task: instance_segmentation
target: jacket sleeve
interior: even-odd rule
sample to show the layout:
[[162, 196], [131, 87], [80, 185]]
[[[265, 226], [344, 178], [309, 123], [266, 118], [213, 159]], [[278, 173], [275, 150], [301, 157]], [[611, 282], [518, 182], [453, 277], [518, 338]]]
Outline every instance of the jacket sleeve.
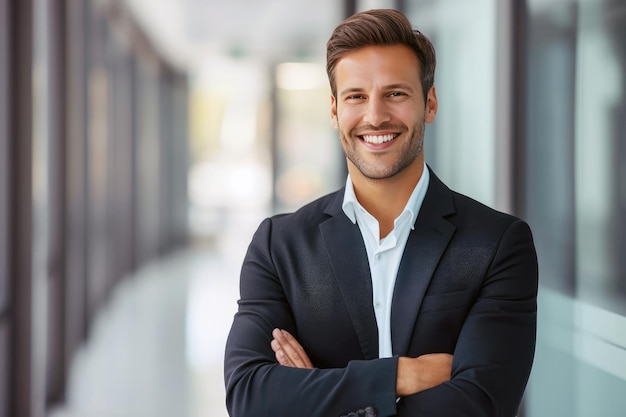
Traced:
[[530, 230], [524, 221], [517, 220], [506, 229], [489, 267], [481, 290], [464, 323], [455, 348], [451, 380], [433, 388], [402, 399], [398, 405], [398, 416], [459, 417], [491, 416], [506, 417], [516, 416], [533, 362], [536, 334], [536, 300], [538, 281], [538, 271], [536, 254]]
[[376, 359], [367, 361], [352, 361], [343, 369], [299, 369], [281, 366], [276, 362], [270, 346], [272, 330], [277, 327], [286, 329], [297, 337], [296, 328], [292, 312], [279, 277], [273, 264], [270, 246], [273, 220], [267, 219], [260, 226], [252, 240], [243, 264], [240, 281], [240, 295], [239, 306], [227, 341], [224, 364], [227, 408], [232, 417], [305, 416], [336, 417], [358, 410], [368, 410], [368, 415], [391, 416], [396, 414], [395, 388], [397, 364], [397, 358]]

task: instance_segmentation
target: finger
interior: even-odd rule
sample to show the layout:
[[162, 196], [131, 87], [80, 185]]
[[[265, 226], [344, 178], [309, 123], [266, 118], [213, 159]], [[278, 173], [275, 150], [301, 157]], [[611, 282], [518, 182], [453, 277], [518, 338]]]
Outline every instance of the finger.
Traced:
[[287, 339], [283, 333], [281, 332], [274, 337], [277, 342], [278, 351], [284, 355], [284, 362], [287, 362], [290, 366], [302, 368], [304, 364], [301, 357], [293, 343], [293, 341]]
[[276, 333], [276, 337], [284, 354], [288, 357], [289, 361], [296, 367], [301, 368], [314, 368], [304, 349], [294, 337], [289, 332], [282, 330]]
[[306, 353], [302, 347], [297, 341], [289, 332], [279, 329], [275, 329], [272, 333], [278, 346], [275, 345], [276, 349], [281, 350], [285, 357], [284, 363], [285, 361], [290, 366], [301, 368], [313, 368], [313, 367]]
[[275, 353], [281, 350], [280, 343], [275, 339], [273, 339], [270, 344], [272, 349]]
[[273, 339], [271, 343], [272, 350], [275, 352], [275, 357], [277, 361], [280, 365], [286, 366], [295, 367], [295, 364], [294, 364], [287, 358], [282, 349], [279, 342], [275, 339]]
[[288, 341], [283, 336], [280, 329], [274, 329], [272, 333], [274, 339], [271, 341], [270, 345], [272, 349], [275, 353], [275, 357], [278, 363], [284, 366], [297, 367], [297, 365], [292, 358], [289, 353], [293, 350], [289, 345]]
[[275, 357], [278, 363], [283, 366], [290, 367], [295, 367], [295, 365], [289, 359], [282, 350], [280, 350], [275, 353]]
[[296, 353], [301, 360], [301, 364], [306, 368], [313, 368], [313, 365], [302, 345], [286, 330], [281, 331], [289, 343], [289, 346], [293, 347]]

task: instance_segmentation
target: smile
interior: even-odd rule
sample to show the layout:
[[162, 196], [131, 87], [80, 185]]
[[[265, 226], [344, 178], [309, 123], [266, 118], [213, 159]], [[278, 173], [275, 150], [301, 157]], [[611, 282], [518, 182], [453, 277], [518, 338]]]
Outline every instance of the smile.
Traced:
[[380, 144], [391, 141], [392, 140], [399, 136], [398, 134], [387, 134], [385, 135], [364, 135], [360, 137], [367, 143], [374, 144]]

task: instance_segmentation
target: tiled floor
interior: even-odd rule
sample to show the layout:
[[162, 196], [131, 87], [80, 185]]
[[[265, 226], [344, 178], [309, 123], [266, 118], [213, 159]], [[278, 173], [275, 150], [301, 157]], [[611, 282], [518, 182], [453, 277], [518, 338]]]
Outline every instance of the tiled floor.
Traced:
[[118, 286], [93, 326], [92, 336], [76, 357], [71, 369], [66, 405], [50, 412], [49, 417], [225, 417], [223, 375], [223, 349], [238, 297], [238, 276], [242, 258], [253, 230], [242, 226], [238, 232], [228, 234], [213, 249], [197, 246], [182, 250], [147, 266]]

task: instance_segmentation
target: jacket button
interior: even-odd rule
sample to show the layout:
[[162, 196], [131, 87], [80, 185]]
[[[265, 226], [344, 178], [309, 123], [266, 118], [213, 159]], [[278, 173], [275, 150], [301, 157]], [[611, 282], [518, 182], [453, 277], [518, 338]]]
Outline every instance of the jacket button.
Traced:
[[364, 416], [367, 417], [377, 417], [377, 413], [375, 408], [370, 406], [365, 408], [365, 412]]

